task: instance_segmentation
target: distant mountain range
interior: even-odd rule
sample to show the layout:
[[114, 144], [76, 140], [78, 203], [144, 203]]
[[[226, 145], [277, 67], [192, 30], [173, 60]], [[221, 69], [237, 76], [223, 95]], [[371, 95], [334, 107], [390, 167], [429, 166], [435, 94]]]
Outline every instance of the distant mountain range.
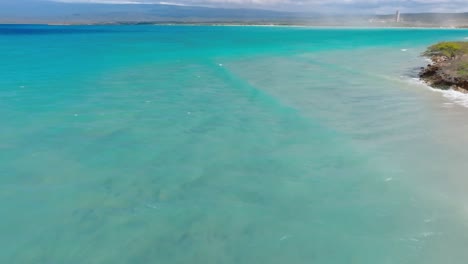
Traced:
[[468, 13], [444, 14], [427, 13], [423, 14], [402, 14], [402, 22], [397, 24], [394, 21], [394, 15], [336, 15], [328, 14], [287, 12], [253, 9], [235, 9], [169, 5], [157, 4], [151, 5], [129, 4], [91, 4], [81, 3], [69, 4], [57, 2], [22, 0], [15, 0], [0, 4], [0, 23], [37, 23], [60, 24], [108, 24], [149, 23], [206, 23], [261, 24], [292, 24], [326, 26], [450, 26], [458, 27], [468, 25]]
[[256, 21], [263, 20], [290, 19], [296, 15], [292, 13], [265, 10], [247, 9], [228, 9], [203, 7], [154, 4], [149, 5], [141, 4], [95, 4], [77, 3], [71, 4], [56, 2], [17, 0], [6, 3], [0, 3], [0, 23], [92, 23], [138, 22], [153, 22], [176, 21], [184, 22], [213, 21], [240, 21], [249, 20]]

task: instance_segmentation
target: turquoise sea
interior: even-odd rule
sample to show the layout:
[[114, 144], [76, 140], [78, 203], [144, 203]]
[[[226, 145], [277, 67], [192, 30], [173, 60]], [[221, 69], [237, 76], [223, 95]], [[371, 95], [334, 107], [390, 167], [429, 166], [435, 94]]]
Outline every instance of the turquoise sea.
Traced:
[[437, 92], [416, 81], [418, 69], [428, 63], [419, 54], [429, 45], [442, 40], [462, 40], [468, 37], [468, 30], [434, 29], [361, 29], [282, 27], [212, 26], [18, 26], [2, 25], [0, 31], [0, 263], [19, 264], [129, 263], [252, 264], [266, 263], [369, 264], [467, 264], [468, 257], [468, 96], [454, 92]]

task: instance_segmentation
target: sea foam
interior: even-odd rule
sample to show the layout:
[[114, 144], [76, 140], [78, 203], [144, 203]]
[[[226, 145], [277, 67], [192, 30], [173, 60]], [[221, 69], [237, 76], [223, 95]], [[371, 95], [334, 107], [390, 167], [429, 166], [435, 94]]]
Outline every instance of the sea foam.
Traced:
[[[453, 89], [444, 90], [440, 89], [436, 89], [432, 87], [425, 82], [417, 78], [412, 78], [411, 81], [413, 83], [427, 88], [434, 92], [440, 93], [446, 98], [457, 104], [468, 108], [468, 94], [453, 90]], [[445, 104], [445, 107], [447, 107], [447, 104]]]

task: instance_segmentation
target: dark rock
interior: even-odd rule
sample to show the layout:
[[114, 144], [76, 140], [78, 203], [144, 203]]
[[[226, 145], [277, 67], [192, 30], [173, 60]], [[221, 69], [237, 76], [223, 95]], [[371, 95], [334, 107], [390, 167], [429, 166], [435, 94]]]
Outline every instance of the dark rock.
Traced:
[[468, 93], [468, 79], [457, 76], [457, 72], [454, 68], [460, 58], [455, 57], [451, 58], [444, 56], [437, 55], [431, 57], [432, 64], [428, 64], [426, 67], [422, 67], [419, 75], [420, 79], [424, 81], [431, 86], [435, 88], [444, 89], [452, 89], [461, 92]]

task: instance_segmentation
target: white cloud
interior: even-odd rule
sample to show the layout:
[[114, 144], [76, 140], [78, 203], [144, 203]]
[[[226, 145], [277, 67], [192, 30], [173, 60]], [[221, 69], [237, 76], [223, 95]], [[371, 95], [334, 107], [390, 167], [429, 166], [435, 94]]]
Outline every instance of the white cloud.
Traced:
[[156, 4], [179, 5], [194, 5], [207, 6], [230, 7], [245, 7], [268, 8], [289, 10], [306, 11], [316, 10], [325, 11], [340, 11], [357, 12], [361, 11], [374, 13], [387, 12], [391, 10], [401, 9], [404, 12], [468, 12], [468, 0], [171, 0], [171, 2], [162, 2], [158, 0], [50, 0], [68, 3], [90, 3], [113, 4]]
[[158, 2], [147, 2], [135, 0], [136, 1], [128, 0], [50, 0], [54, 2], [69, 3], [86, 3], [105, 4], [155, 4]]

